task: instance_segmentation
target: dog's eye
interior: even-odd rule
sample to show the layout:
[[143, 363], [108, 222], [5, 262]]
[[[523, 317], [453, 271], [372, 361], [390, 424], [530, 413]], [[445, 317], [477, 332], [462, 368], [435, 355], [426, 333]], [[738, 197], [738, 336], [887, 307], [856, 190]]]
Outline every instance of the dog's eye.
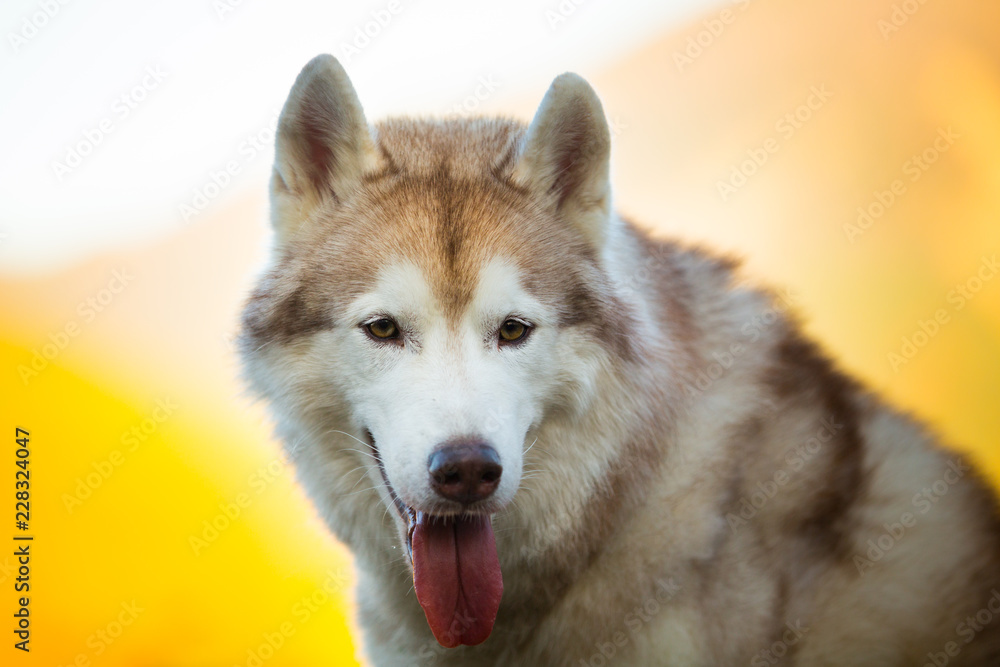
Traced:
[[513, 343], [521, 340], [529, 333], [529, 327], [523, 323], [513, 319], [507, 319], [501, 326], [499, 330], [500, 343]]
[[381, 318], [365, 325], [366, 329], [371, 336], [377, 339], [385, 340], [396, 339], [399, 335], [399, 330], [397, 324], [392, 320], [388, 318]]

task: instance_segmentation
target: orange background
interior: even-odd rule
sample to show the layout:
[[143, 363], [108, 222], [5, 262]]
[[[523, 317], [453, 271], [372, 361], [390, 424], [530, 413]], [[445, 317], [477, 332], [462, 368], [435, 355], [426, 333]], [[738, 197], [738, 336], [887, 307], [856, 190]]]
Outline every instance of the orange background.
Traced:
[[[721, 8], [639, 44], [626, 56], [580, 71], [597, 89], [615, 129], [614, 176], [620, 210], [660, 235], [671, 235], [745, 257], [747, 279], [788, 288], [809, 330], [851, 371], [895, 403], [925, 418], [950, 446], [969, 452], [994, 480], [999, 480], [1000, 277], [986, 280], [959, 311], [948, 293], [975, 278], [984, 260], [1000, 252], [1000, 4], [975, 1], [928, 2], [896, 30], [883, 34], [895, 3], [884, 0], [758, 0], [732, 6], [717, 36]], [[269, 665], [356, 664], [349, 555], [323, 528], [284, 464], [263, 410], [243, 395], [231, 342], [240, 303], [266, 255], [266, 178], [261, 178], [179, 231], [146, 243], [97, 254], [69, 268], [38, 276], [0, 273], [0, 360], [4, 375], [0, 416], [10, 440], [4, 479], [13, 479], [14, 426], [31, 430], [32, 504], [32, 652], [27, 657], [4, 643], [0, 662], [31, 665], [253, 665], [255, 655]], [[529, 118], [545, 89], [521, 89], [512, 83], [480, 109]], [[845, 229], [899, 178], [906, 189], [853, 243]], [[742, 162], [774, 142], [779, 148], [724, 202], [717, 186]], [[957, 137], [915, 181], [905, 165], [949, 127]], [[36, 375], [24, 379], [18, 369], [75, 323], [80, 329]], [[789, 137], [777, 124], [807, 101], [813, 86], [831, 93]], [[10, 624], [13, 556], [0, 556], [0, 608]], [[85, 300], [102, 296], [117, 269], [132, 277], [90, 320]], [[894, 369], [889, 357], [915, 338], [926, 343]], [[943, 308], [947, 319], [926, 341], [916, 333]], [[146, 423], [146, 440], [128, 436]], [[177, 407], [157, 413], [157, 401]]]

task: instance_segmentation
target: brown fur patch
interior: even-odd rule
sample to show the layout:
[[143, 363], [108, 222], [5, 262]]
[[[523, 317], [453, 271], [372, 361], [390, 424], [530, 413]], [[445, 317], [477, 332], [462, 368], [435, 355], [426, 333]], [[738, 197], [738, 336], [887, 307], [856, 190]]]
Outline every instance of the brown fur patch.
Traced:
[[471, 300], [483, 266], [495, 257], [507, 257], [518, 266], [528, 292], [557, 310], [562, 327], [586, 327], [625, 358], [633, 358], [634, 314], [614, 297], [608, 278], [598, 265], [594, 248], [555, 211], [546, 210], [524, 190], [513, 187], [507, 177], [497, 178], [496, 168], [512, 158], [525, 126], [512, 121], [425, 121], [402, 119], [379, 124], [376, 134], [384, 168], [365, 178], [360, 193], [346, 201], [329, 200], [292, 240], [285, 259], [251, 296], [244, 314], [245, 333], [251, 338], [283, 342], [337, 324], [340, 309], [372, 285], [381, 267], [403, 260], [418, 264], [449, 318], [457, 318]]
[[859, 411], [852, 398], [860, 393], [858, 385], [835, 369], [814, 343], [789, 332], [776, 349], [774, 361], [766, 380], [773, 389], [777, 398], [795, 404], [819, 406], [815, 423], [825, 417], [842, 426], [842, 430], [834, 434], [827, 451], [831, 452], [826, 463], [829, 473], [811, 495], [811, 503], [800, 527], [802, 534], [815, 542], [819, 551], [841, 557], [850, 550], [851, 509], [864, 495], [866, 480], [862, 464], [864, 459]]
[[271, 271], [258, 285], [251, 294], [242, 313], [242, 325], [241, 342], [251, 350], [263, 342], [285, 344], [296, 338], [328, 328], [332, 324], [329, 315], [309, 303], [304, 283], [294, 284], [289, 293], [283, 294], [281, 286], [282, 278], [277, 272]]

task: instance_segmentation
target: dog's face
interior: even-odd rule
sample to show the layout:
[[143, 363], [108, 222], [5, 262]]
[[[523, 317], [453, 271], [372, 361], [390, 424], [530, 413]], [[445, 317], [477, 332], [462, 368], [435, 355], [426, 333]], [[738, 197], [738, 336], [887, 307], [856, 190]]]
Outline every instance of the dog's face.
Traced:
[[[417, 594], [436, 637], [444, 645], [476, 644], [488, 637], [502, 590], [490, 516], [515, 500], [532, 431], [548, 414], [581, 399], [589, 372], [579, 348], [603, 337], [615, 346], [619, 314], [601, 264], [610, 211], [608, 188], [608, 130], [597, 98], [583, 80], [568, 74], [555, 81], [528, 131], [517, 123], [392, 121], [369, 130], [351, 84], [337, 62], [328, 56], [312, 60], [297, 80], [279, 122], [272, 196], [277, 245], [272, 269], [262, 280], [243, 313], [243, 357], [254, 386], [274, 403], [281, 418], [292, 420], [334, 460], [357, 463], [397, 517], [399, 537], [411, 560]], [[325, 483], [344, 492], [358, 484], [357, 475], [337, 478], [343, 464]]]
[[[396, 230], [382, 236], [359, 214], [354, 257], [333, 261], [359, 279], [358, 290], [329, 309], [335, 313], [330, 330], [318, 338], [329, 341], [313, 349], [335, 361], [327, 381], [350, 407], [353, 422], [374, 442], [389, 490], [407, 507], [436, 517], [472, 512], [493, 513], [511, 501], [518, 488], [525, 438], [531, 425], [540, 419], [545, 393], [552, 388], [560, 312], [551, 304], [528, 291], [521, 277], [520, 258], [482, 250], [483, 256], [462, 266], [447, 267], [443, 254], [447, 248], [432, 241], [440, 194], [427, 183], [411, 203], [393, 206]], [[444, 452], [459, 458], [483, 458], [482, 480], [454, 480], [453, 489], [429, 471], [432, 458]], [[497, 228], [513, 224], [519, 213], [499, 203], [482, 213], [481, 226]], [[404, 253], [397, 243], [408, 238], [426, 238], [424, 249]], [[455, 210], [452, 214], [469, 216], [476, 212]]]
[[[379, 270], [370, 288], [346, 305], [339, 347], [347, 367], [340, 372], [364, 380], [342, 388], [358, 424], [370, 433], [380, 455], [388, 483], [405, 506], [439, 517], [465, 512], [493, 513], [511, 501], [518, 487], [524, 443], [529, 427], [540, 418], [541, 398], [551, 383], [558, 313], [525, 290], [513, 259], [496, 257], [469, 277], [465, 303], [455, 303], [453, 294], [442, 293], [420, 264], [400, 255]], [[448, 493], [428, 470], [433, 455], [449, 448], [482, 449], [481, 455], [495, 464], [485, 466], [485, 488], [458, 488]]]

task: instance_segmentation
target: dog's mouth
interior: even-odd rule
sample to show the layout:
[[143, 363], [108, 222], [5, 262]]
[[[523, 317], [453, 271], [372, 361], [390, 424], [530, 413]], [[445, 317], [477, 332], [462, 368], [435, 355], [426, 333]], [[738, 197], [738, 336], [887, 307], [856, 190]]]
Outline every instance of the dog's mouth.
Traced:
[[491, 520], [487, 514], [467, 514], [448, 516], [428, 514], [406, 505], [396, 493], [389, 480], [379, 451], [370, 432], [366, 432], [368, 442], [378, 463], [380, 472], [393, 504], [406, 525], [405, 547], [412, 566], [414, 589], [433, 635], [441, 645], [450, 648], [462, 645], [477, 645], [486, 640], [492, 631], [503, 590], [502, 578]]

